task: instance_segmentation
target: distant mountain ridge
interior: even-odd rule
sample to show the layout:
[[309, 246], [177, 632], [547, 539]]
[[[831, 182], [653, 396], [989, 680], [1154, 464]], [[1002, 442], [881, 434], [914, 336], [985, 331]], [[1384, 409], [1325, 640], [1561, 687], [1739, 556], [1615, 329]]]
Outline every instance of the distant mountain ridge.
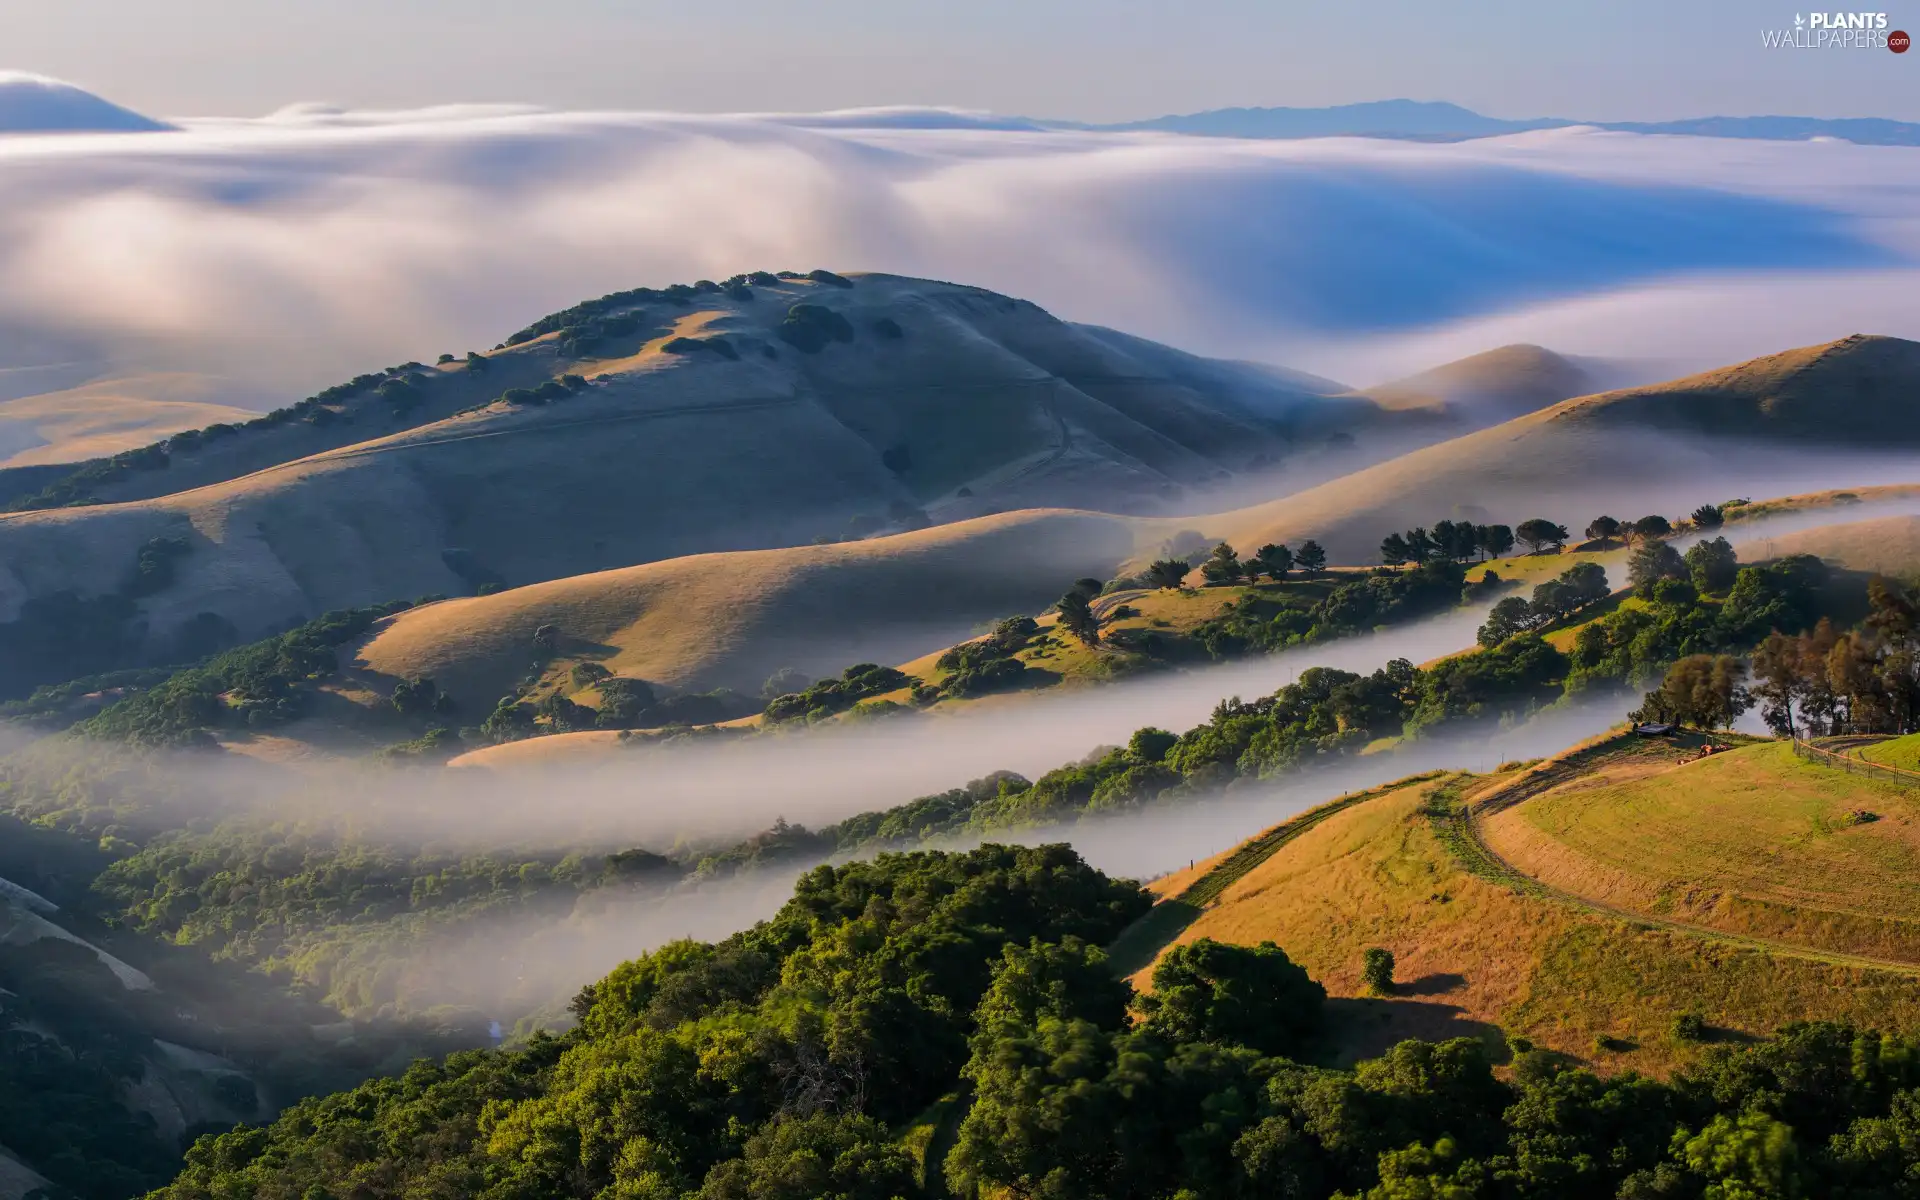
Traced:
[[1714, 116], [1658, 122], [1605, 122], [1558, 118], [1506, 119], [1486, 116], [1452, 103], [1397, 99], [1324, 107], [1235, 107], [1111, 124], [1046, 122], [1054, 127], [1106, 131], [1158, 131], [1203, 136], [1273, 139], [1350, 136], [1413, 140], [1459, 141], [1546, 129], [1589, 126], [1612, 131], [1765, 140], [1803, 140], [1815, 137], [1834, 137], [1865, 145], [1920, 145], [1920, 124], [1879, 118], [1819, 118], [1788, 116]]

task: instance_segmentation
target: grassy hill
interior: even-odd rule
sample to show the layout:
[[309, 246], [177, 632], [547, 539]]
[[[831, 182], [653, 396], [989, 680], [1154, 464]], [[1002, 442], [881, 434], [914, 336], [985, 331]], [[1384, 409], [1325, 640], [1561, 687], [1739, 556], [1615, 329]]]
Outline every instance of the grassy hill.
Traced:
[[1680, 513], [1734, 496], [1815, 490], [1849, 482], [1851, 469], [1835, 458], [1810, 459], [1802, 453], [1808, 442], [1861, 455], [1920, 443], [1920, 410], [1905, 400], [1920, 383], [1920, 345], [1895, 339], [1856, 336], [1666, 383], [1581, 397], [1398, 457], [1278, 500], [1207, 518], [1205, 532], [1236, 543], [1321, 541], [1335, 561], [1371, 561], [1382, 530], [1430, 524], [1439, 518], [1504, 519], [1518, 510], [1565, 524], [1576, 532], [1601, 512], [1628, 519], [1645, 511]]
[[1853, 570], [1904, 576], [1920, 568], [1920, 516], [1885, 516], [1778, 534], [1761, 534], [1751, 539], [1751, 555], [1768, 557], [1802, 553], [1815, 554], [1837, 566]]
[[0, 400], [0, 495], [13, 469], [75, 462], [134, 450], [179, 432], [223, 422], [246, 421], [259, 414], [207, 398], [220, 392], [202, 375], [159, 372], [140, 376], [100, 379], [65, 388]]
[[[1781, 744], [1761, 744], [1680, 764], [1681, 748], [1612, 735], [1535, 766], [1516, 765], [1489, 775], [1422, 779], [1334, 802], [1209, 863], [1154, 885], [1174, 902], [1157, 909], [1158, 941], [1207, 937], [1247, 944], [1272, 938], [1345, 1004], [1349, 1055], [1366, 1055], [1402, 1036], [1461, 1034], [1526, 1040], [1608, 1069], [1667, 1070], [1698, 1055], [1699, 1044], [1673, 1032], [1674, 1017], [1697, 1013], [1721, 1041], [1764, 1034], [1791, 1020], [1831, 1017], [1901, 1027], [1920, 1021], [1920, 943], [1909, 940], [1914, 850], [1907, 835], [1920, 800], [1845, 773], [1798, 762]], [[1368, 998], [1359, 977], [1363, 951], [1376, 945], [1395, 952], [1399, 985], [1390, 997]], [[1458, 814], [1465, 803], [1485, 816], [1471, 825]], [[1881, 814], [1877, 822], [1849, 820], [1861, 808]]]
[[1033, 305], [969, 287], [884, 276], [816, 275], [617, 296], [539, 321], [487, 356], [378, 372], [245, 426], [214, 429], [83, 470], [30, 503], [107, 502], [0, 515], [0, 621], [15, 618], [26, 601], [70, 590], [87, 597], [115, 590], [140, 547], [160, 537], [189, 544], [173, 584], [145, 606], [149, 645], [208, 612], [248, 637], [322, 610], [423, 593], [461, 594], [697, 553], [799, 544], [1061, 502], [1120, 511], [1150, 507], [1239, 471], [1261, 470], [1394, 417], [1319, 380], [1238, 364], [1216, 363], [1059, 321]]
[[389, 687], [397, 679], [430, 676], [463, 702], [490, 703], [527, 672], [536, 628], [552, 623], [564, 636], [550, 671], [590, 660], [618, 674], [700, 691], [726, 685], [755, 695], [770, 674], [787, 666], [816, 679], [862, 660], [896, 663], [967, 638], [983, 621], [1044, 608], [1076, 577], [1105, 574], [1133, 548], [1128, 521], [1096, 514], [1029, 510], [853, 543], [692, 556], [427, 605], [388, 619], [352, 656], [357, 672]]
[[1596, 390], [1601, 376], [1594, 369], [1536, 345], [1516, 344], [1479, 353], [1394, 381], [1363, 390], [1361, 394], [1388, 409], [1428, 412], [1480, 426], [1511, 419]]

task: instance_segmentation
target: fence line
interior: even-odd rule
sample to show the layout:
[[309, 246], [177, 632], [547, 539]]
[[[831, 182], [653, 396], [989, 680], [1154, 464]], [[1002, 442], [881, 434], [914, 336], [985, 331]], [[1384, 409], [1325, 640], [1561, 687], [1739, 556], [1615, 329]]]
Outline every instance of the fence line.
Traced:
[[1908, 788], [1920, 788], [1920, 773], [1873, 763], [1867, 760], [1837, 753], [1815, 746], [1796, 737], [1791, 744], [1796, 756], [1854, 773], [1891, 782]]

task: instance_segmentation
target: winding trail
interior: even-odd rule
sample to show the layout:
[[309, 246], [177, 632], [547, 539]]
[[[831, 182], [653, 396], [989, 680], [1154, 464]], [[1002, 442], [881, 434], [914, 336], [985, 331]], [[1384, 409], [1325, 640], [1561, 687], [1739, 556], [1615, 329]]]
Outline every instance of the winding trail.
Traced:
[[1469, 871], [1519, 892], [1642, 928], [1659, 929], [1769, 954], [1840, 966], [1920, 977], [1920, 963], [1828, 950], [1657, 916], [1596, 901], [1545, 883], [1521, 870], [1488, 843], [1482, 823], [1485, 818], [1513, 807], [1583, 773], [1582, 768], [1595, 753], [1634, 736], [1629, 732], [1532, 769], [1523, 778], [1480, 803], [1458, 803], [1450, 815], [1433, 817], [1437, 826], [1449, 827], [1458, 837], [1447, 841]]
[[1177, 894], [1166, 898], [1121, 934], [1107, 950], [1115, 972], [1126, 976], [1145, 968], [1231, 886], [1299, 836], [1340, 811], [1431, 780], [1429, 817], [1437, 833], [1465, 871], [1515, 892], [1642, 929], [1661, 930], [1757, 952], [1842, 967], [1920, 977], [1920, 963], [1829, 950], [1723, 930], [1605, 904], [1542, 882], [1499, 854], [1486, 840], [1482, 821], [1585, 773], [1591, 759], [1635, 736], [1623, 732], [1530, 769], [1480, 803], [1460, 801], [1448, 794], [1473, 775], [1463, 772], [1415, 776], [1343, 796], [1292, 818], [1243, 844]]

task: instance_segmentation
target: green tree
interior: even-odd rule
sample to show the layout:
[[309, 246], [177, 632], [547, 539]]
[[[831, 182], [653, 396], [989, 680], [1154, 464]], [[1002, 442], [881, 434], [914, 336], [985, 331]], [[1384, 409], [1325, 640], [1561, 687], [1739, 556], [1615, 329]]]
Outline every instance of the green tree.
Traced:
[[1735, 550], [1724, 536], [1698, 542], [1687, 550], [1683, 557], [1693, 583], [1699, 594], [1723, 595], [1731, 589], [1738, 575], [1739, 565]]
[[450, 707], [449, 698], [439, 691], [435, 682], [430, 677], [401, 681], [394, 686], [390, 699], [392, 707], [402, 715], [417, 716], [445, 710]]
[[1310, 577], [1316, 576], [1324, 570], [1327, 562], [1326, 552], [1317, 541], [1307, 540], [1295, 555], [1295, 563]]
[[1664, 721], [1706, 729], [1729, 726], [1751, 706], [1752, 700], [1744, 685], [1747, 666], [1731, 655], [1695, 654], [1680, 659], [1669, 668], [1659, 688], [1647, 694], [1642, 712], [1644, 719]]
[[1623, 527], [1619, 520], [1607, 515], [1602, 515], [1590, 522], [1583, 532], [1587, 539], [1604, 543], [1614, 541], [1620, 537]]
[[1670, 536], [1674, 532], [1670, 522], [1664, 517], [1656, 514], [1645, 516], [1634, 521], [1627, 527], [1630, 532], [1631, 538], [1636, 544], [1642, 544]]
[[1191, 565], [1186, 559], [1170, 558], [1153, 562], [1148, 569], [1148, 578], [1156, 587], [1164, 589], [1175, 589], [1181, 587], [1187, 574], [1192, 570]]
[[1440, 553], [1440, 547], [1427, 527], [1416, 527], [1406, 532], [1405, 539], [1409, 555], [1409, 560], [1417, 565], [1430, 561]]
[[1079, 591], [1068, 591], [1055, 605], [1060, 625], [1072, 635], [1090, 647], [1100, 642], [1099, 620], [1092, 610], [1087, 597]]
[[1478, 527], [1476, 539], [1480, 550], [1490, 558], [1499, 558], [1506, 556], [1513, 548], [1515, 544], [1514, 530], [1505, 525], [1488, 525]]
[[[823, 1113], [778, 1119], [747, 1140], [741, 1158], [728, 1160], [714, 1167], [697, 1193], [698, 1200], [892, 1200], [920, 1194], [912, 1161], [883, 1125], [865, 1116]], [[644, 1193], [622, 1189], [623, 1196]]]
[[1530, 553], [1538, 554], [1550, 546], [1556, 553], [1563, 547], [1568, 537], [1568, 532], [1565, 527], [1541, 518], [1533, 518], [1521, 523], [1514, 531], [1521, 542], [1526, 544]]
[[1152, 991], [1139, 999], [1144, 1027], [1176, 1041], [1196, 1041], [1243, 1046], [1270, 1054], [1295, 1054], [1321, 1026], [1326, 991], [1270, 940], [1253, 947], [1230, 945], [1202, 937], [1178, 946], [1164, 955], [1154, 969]]
[[1803, 1196], [1799, 1156], [1792, 1129], [1764, 1112], [1750, 1110], [1735, 1116], [1724, 1113], [1715, 1116], [1699, 1133], [1682, 1141], [1685, 1132], [1676, 1136], [1677, 1155], [1689, 1169], [1707, 1181], [1704, 1200], [1762, 1200]]
[[1670, 579], [1682, 580], [1690, 579], [1689, 566], [1678, 551], [1668, 542], [1656, 540], [1643, 540], [1630, 555], [1628, 569], [1628, 583], [1641, 598], [1651, 597], [1654, 588], [1661, 580]]
[[1289, 548], [1282, 544], [1269, 543], [1261, 546], [1247, 564], [1250, 582], [1257, 582], [1258, 575], [1263, 574], [1276, 582], [1284, 581], [1294, 565], [1294, 557]]
[[1363, 953], [1362, 980], [1368, 991], [1375, 995], [1388, 995], [1394, 991], [1395, 957], [1391, 951], [1380, 947], [1370, 947]]
[[1477, 641], [1482, 647], [1493, 648], [1509, 639], [1534, 627], [1533, 609], [1526, 599], [1516, 596], [1504, 598], [1493, 605], [1486, 621], [1478, 630]]
[[1236, 584], [1241, 580], [1244, 570], [1237, 553], [1231, 545], [1223, 542], [1214, 547], [1209, 558], [1200, 565], [1203, 577], [1210, 586], [1224, 586]]
[[1712, 504], [1703, 504], [1693, 511], [1689, 518], [1694, 528], [1701, 530], [1710, 530], [1720, 528], [1724, 523], [1724, 513], [1720, 507]]
[[1383, 563], [1389, 566], [1396, 567], [1402, 566], [1412, 559], [1412, 551], [1405, 537], [1399, 533], [1393, 533], [1386, 536], [1381, 543], [1380, 552]]

